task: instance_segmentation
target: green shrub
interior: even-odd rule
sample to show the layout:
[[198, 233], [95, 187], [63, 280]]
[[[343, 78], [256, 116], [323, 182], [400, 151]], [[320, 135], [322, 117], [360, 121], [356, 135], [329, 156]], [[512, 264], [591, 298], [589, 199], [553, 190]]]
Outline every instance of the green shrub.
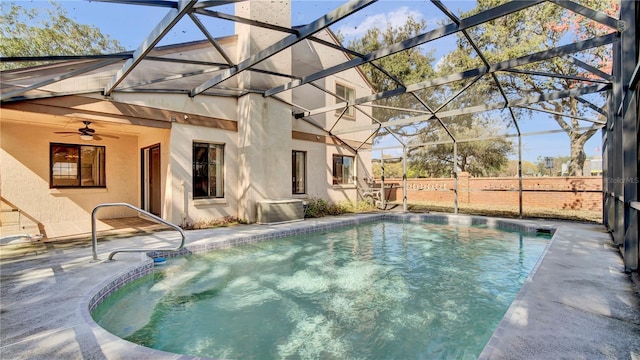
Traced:
[[340, 215], [344, 213], [343, 209], [342, 208], [339, 204], [329, 204], [327, 208], [327, 215]]
[[305, 208], [305, 218], [315, 218], [319, 217], [326, 216], [328, 212], [328, 202], [325, 200], [317, 197], [313, 197], [307, 200], [307, 204]]
[[307, 202], [305, 209], [305, 218], [316, 218], [331, 215], [339, 215], [347, 213], [352, 213], [365, 212], [375, 210], [375, 207], [370, 202], [364, 201], [359, 201], [355, 203], [347, 200], [339, 202], [338, 204], [332, 204], [325, 200], [318, 197], [311, 197]]
[[230, 216], [225, 216], [224, 218], [216, 219], [212, 219], [203, 221], [199, 221], [194, 223], [187, 223], [181, 226], [185, 230], [205, 229], [212, 228], [231, 226], [241, 224], [247, 224], [247, 221]]
[[338, 205], [341, 209], [342, 213], [355, 213], [366, 212], [376, 210], [375, 206], [371, 202], [367, 201], [358, 201], [354, 203], [348, 200], [340, 202]]

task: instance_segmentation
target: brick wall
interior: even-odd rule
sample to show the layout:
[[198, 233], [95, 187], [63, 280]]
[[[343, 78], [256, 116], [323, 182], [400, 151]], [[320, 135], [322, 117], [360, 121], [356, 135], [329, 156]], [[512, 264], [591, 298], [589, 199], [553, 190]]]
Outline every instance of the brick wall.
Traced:
[[[598, 176], [586, 176], [584, 177], [526, 177], [522, 179], [522, 188], [523, 207], [584, 210], [593, 210], [598, 211], [602, 209], [602, 178]], [[488, 178], [478, 178], [470, 177], [468, 173], [460, 173], [458, 179], [458, 204], [471, 203], [481, 205], [518, 206], [519, 200], [519, 183], [518, 178], [510, 177]], [[430, 179], [407, 179], [407, 196], [408, 202], [417, 201], [438, 202], [453, 204], [454, 198], [454, 178], [432, 178]], [[402, 179], [385, 179], [385, 185], [394, 184], [394, 187], [388, 195], [391, 201], [401, 201], [403, 197]]]

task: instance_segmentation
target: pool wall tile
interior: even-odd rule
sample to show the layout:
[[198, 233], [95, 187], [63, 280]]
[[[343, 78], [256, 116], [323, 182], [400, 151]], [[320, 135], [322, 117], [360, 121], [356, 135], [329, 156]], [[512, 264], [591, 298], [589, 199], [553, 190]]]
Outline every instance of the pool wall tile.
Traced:
[[94, 311], [104, 300], [126, 284], [137, 279], [153, 273], [153, 260], [148, 259], [140, 265], [138, 265], [120, 274], [116, 275], [100, 285], [98, 285], [97, 290], [93, 292], [88, 300], [88, 307], [90, 312]]

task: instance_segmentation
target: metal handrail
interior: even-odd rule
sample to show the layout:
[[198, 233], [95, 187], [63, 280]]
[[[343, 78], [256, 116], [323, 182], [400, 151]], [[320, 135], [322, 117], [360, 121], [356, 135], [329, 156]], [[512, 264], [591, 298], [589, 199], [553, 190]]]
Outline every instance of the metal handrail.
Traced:
[[[186, 236], [183, 230], [179, 227], [166, 221], [159, 217], [146, 211], [127, 203], [102, 203], [95, 207], [92, 212], [92, 242], [93, 260], [98, 260], [97, 249], [96, 212], [101, 208], [105, 207], [122, 206], [127, 207], [138, 212], [138, 213], [146, 216], [155, 221], [168, 226], [178, 231], [181, 236], [181, 244], [175, 249], [153, 249], [155, 251], [177, 251], [183, 248], [184, 246]], [[115, 254], [121, 252], [146, 252], [152, 250], [150, 249], [118, 249], [109, 253], [108, 260], [112, 260]]]

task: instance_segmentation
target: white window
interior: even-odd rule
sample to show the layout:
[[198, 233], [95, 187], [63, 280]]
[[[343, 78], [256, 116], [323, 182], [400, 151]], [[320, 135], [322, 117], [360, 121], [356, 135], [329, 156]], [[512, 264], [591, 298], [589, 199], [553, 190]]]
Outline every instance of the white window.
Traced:
[[[336, 96], [337, 94], [336, 103], [347, 101], [351, 102], [355, 100], [355, 89], [338, 83], [336, 83]], [[355, 118], [355, 108], [352, 106], [350, 106], [345, 113], [345, 116]], [[336, 110], [337, 115], [338, 114], [342, 113], [343, 109]]]
[[197, 143], [193, 142], [193, 198], [224, 198], [224, 144]]
[[105, 146], [90, 146], [71, 144], [50, 143], [50, 188], [75, 187], [106, 187], [105, 162]]
[[306, 152], [293, 150], [292, 153], [292, 194], [306, 194]]
[[350, 184], [353, 172], [354, 157], [351, 156], [333, 155], [333, 185]]

